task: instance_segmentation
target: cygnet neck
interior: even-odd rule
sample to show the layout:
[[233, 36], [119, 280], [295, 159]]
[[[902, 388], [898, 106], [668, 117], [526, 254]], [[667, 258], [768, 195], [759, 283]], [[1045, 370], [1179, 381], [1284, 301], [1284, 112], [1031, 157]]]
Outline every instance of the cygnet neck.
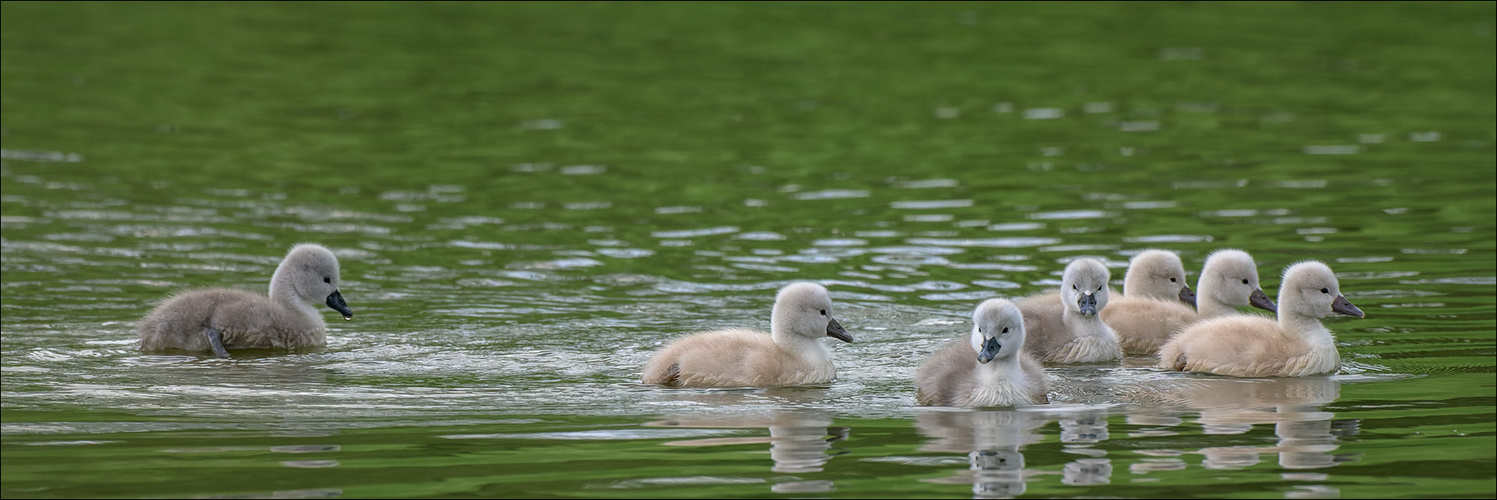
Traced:
[[1284, 332], [1301, 336], [1307, 341], [1319, 344], [1331, 345], [1335, 341], [1329, 329], [1325, 328], [1319, 317], [1303, 313], [1301, 308], [1304, 302], [1302, 298], [1297, 293], [1285, 293], [1281, 290], [1279, 298], [1278, 317], [1278, 323]]
[[1062, 320], [1071, 332], [1075, 333], [1077, 338], [1090, 337], [1099, 337], [1116, 336], [1102, 320], [1100, 312], [1089, 317], [1085, 316], [1080, 312], [1072, 309], [1069, 305], [1063, 309]]

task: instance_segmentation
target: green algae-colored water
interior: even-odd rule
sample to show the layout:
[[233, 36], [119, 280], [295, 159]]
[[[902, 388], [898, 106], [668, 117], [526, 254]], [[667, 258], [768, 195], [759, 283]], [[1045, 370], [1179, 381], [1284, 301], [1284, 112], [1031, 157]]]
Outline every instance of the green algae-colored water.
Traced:
[[[1236, 498], [1489, 497], [1496, 493], [1497, 262], [1497, 101], [1493, 3], [1397, 4], [917, 4], [139, 4], [5, 3], [0, 9], [0, 196], [1, 494], [5, 497], [1231, 497]], [[1228, 246], [1252, 252], [1271, 296], [1285, 266], [1311, 257], [1328, 263], [1366, 319], [1330, 318], [1344, 366], [1338, 375], [1297, 379], [1239, 379], [1163, 372], [1141, 357], [1114, 366], [1050, 367], [1052, 406], [977, 410], [916, 408], [911, 376], [924, 356], [967, 330], [971, 309], [984, 298], [1024, 296], [1054, 287], [1066, 262], [1084, 255], [1106, 260], [1118, 285], [1128, 257], [1147, 247], [1179, 251], [1194, 279], [1207, 253]], [[223, 285], [263, 291], [286, 248], [305, 240], [335, 248], [355, 321], [331, 323], [327, 348], [304, 352], [204, 356], [140, 353], [132, 324], [164, 297], [182, 288]], [[671, 391], [638, 383], [639, 367], [671, 337], [702, 328], [767, 326], [774, 290], [795, 279], [826, 284], [855, 343], [831, 345], [840, 377], [824, 387]]]

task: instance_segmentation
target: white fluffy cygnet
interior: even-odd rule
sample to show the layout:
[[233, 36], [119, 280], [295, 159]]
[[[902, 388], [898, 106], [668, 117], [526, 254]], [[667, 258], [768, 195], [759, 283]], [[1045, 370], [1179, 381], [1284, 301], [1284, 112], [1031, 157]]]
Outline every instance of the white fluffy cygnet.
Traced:
[[1124, 279], [1123, 295], [1112, 298], [1100, 315], [1105, 323], [1114, 330], [1121, 348], [1127, 354], [1152, 356], [1176, 332], [1200, 318], [1194, 309], [1196, 296], [1187, 283], [1183, 264], [1176, 253], [1152, 249], [1140, 253], [1132, 258]]
[[1197, 288], [1197, 310], [1203, 320], [1229, 315], [1239, 314], [1238, 307], [1250, 306], [1273, 312], [1277, 312], [1277, 306], [1261, 289], [1255, 261], [1247, 252], [1234, 249], [1221, 249], [1209, 255], [1204, 264]]
[[1331, 374], [1339, 370], [1340, 360], [1332, 332], [1322, 325], [1321, 318], [1334, 314], [1364, 317], [1364, 313], [1340, 294], [1338, 281], [1329, 267], [1319, 261], [1305, 261], [1289, 267], [1285, 272], [1280, 289], [1277, 320], [1251, 315], [1235, 315], [1201, 321], [1185, 329], [1169, 341], [1160, 351], [1160, 368], [1180, 371], [1204, 372], [1241, 377], [1292, 377]]
[[973, 328], [966, 338], [956, 340], [930, 356], [918, 369], [915, 377], [917, 403], [923, 405], [973, 407], [1029, 405], [1048, 403], [1047, 385], [1042, 367], [1031, 355], [1023, 350], [1025, 335], [1023, 316], [1017, 306], [1005, 299], [989, 299], [980, 304], [973, 314]]
[[1108, 304], [1110, 272], [1102, 262], [1089, 258], [1079, 258], [1067, 265], [1063, 274], [1060, 294], [1042, 294], [1022, 300], [1017, 304], [1023, 313], [1027, 336], [1024, 349], [1044, 363], [1096, 363], [1122, 360], [1122, 353], [1115, 333], [1098, 315]]
[[833, 318], [832, 301], [827, 290], [818, 283], [800, 282], [786, 286], [778, 292], [772, 311], [770, 333], [738, 328], [693, 333], [674, 340], [644, 366], [642, 383], [678, 387], [771, 387], [830, 383], [837, 373], [829, 350], [821, 339], [829, 336], [850, 343], [854, 338]]
[[267, 297], [243, 290], [216, 288], [187, 291], [169, 298], [141, 319], [136, 327], [144, 351], [182, 350], [191, 351], [212, 351], [220, 357], [228, 357], [230, 349], [247, 349], [319, 347], [326, 345], [325, 324], [315, 306], [323, 303], [351, 321], [352, 315], [339, 290], [339, 264], [331, 250], [316, 244], [300, 244], [292, 247], [273, 275]]
[[[1277, 306], [1261, 290], [1255, 262], [1248, 253], [1233, 249], [1223, 249], [1212, 253], [1206, 260], [1194, 294], [1185, 294], [1188, 288], [1179, 290], [1179, 300], [1134, 300], [1131, 296], [1133, 268], [1146, 256], [1141, 253], [1130, 265], [1129, 278], [1125, 278], [1125, 297], [1110, 304], [1102, 314], [1104, 320], [1114, 329], [1125, 352], [1137, 355], [1154, 355], [1175, 334], [1197, 321], [1229, 315], [1241, 314], [1237, 307], [1251, 306], [1274, 312]], [[1165, 279], [1154, 278], [1152, 283], [1139, 288], [1157, 298], [1164, 299]], [[1190, 295], [1199, 309], [1191, 310], [1182, 303]], [[1161, 260], [1144, 268], [1163, 269], [1166, 264]], [[1173, 274], [1175, 270], [1168, 270], [1156, 275], [1165, 276]]]

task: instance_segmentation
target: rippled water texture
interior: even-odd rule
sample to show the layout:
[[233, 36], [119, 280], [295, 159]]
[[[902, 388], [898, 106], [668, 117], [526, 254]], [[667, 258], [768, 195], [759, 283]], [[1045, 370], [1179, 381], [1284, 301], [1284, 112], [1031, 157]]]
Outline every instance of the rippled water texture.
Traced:
[[[1495, 210], [1494, 4], [603, 4], [3, 4], [0, 151], [3, 496], [8, 497], [392, 496], [735, 497], [1492, 497], [1494, 488]], [[983, 298], [1022, 296], [1055, 288], [1064, 264], [1085, 255], [1106, 261], [1119, 288], [1128, 258], [1147, 247], [1179, 251], [1194, 282], [1206, 254], [1230, 246], [1253, 253], [1270, 296], [1284, 267], [1307, 258], [1327, 262], [1366, 319], [1328, 318], [1344, 367], [1334, 377], [1241, 379], [1162, 372], [1142, 357], [1109, 366], [1050, 367], [1052, 406], [976, 411], [914, 407], [913, 370], [929, 353], [968, 330], [971, 311]], [[263, 292], [286, 249], [307, 240], [336, 249], [353, 322], [332, 320], [326, 349], [213, 356], [140, 352], [133, 324], [163, 298], [185, 288], [222, 285]], [[826, 284], [855, 343], [831, 345], [839, 378], [825, 387], [671, 391], [639, 384], [639, 367], [671, 337], [702, 328], [766, 327], [775, 289], [797, 279]]]

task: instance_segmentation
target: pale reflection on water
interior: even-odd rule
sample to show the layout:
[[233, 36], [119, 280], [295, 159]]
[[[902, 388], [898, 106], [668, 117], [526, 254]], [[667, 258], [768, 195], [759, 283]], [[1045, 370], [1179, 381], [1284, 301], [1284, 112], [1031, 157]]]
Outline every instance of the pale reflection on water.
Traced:
[[[644, 423], [645, 427], [738, 428], [767, 429], [768, 436], [704, 438], [664, 442], [665, 446], [707, 447], [752, 444], [769, 444], [770, 472], [784, 474], [801, 474], [821, 472], [828, 460], [847, 451], [833, 451], [836, 443], [846, 440], [851, 432], [850, 428], [832, 426], [833, 413], [824, 410], [797, 408], [777, 408], [767, 413], [736, 416], [714, 415], [682, 415]], [[810, 493], [835, 491], [833, 481], [788, 479], [774, 483], [770, 490], [776, 493]], [[726, 394], [725, 399], [737, 399], [731, 394]]]
[[[1199, 467], [1210, 469], [1243, 469], [1259, 464], [1268, 454], [1284, 470], [1319, 470], [1358, 460], [1359, 454], [1337, 454], [1341, 437], [1357, 435], [1360, 423], [1354, 419], [1339, 419], [1320, 407], [1339, 399], [1341, 382], [1332, 376], [1295, 379], [1234, 379], [1195, 377], [1182, 377], [1147, 380], [1122, 380], [1110, 390], [1135, 399], [1133, 404], [1109, 407], [1061, 405], [1020, 409], [928, 409], [915, 415], [915, 426], [927, 440], [919, 449], [964, 454], [969, 467], [947, 478], [926, 480], [939, 483], [971, 484], [975, 498], [1013, 497], [1026, 493], [1026, 481], [1048, 472], [1025, 471], [1025, 448], [1045, 441], [1043, 429], [1054, 420], [1058, 425], [1063, 454], [1079, 456], [1061, 466], [1061, 484], [1072, 486], [1110, 484], [1115, 473], [1107, 450], [1098, 447], [1110, 440], [1109, 415], [1121, 415], [1133, 431], [1126, 437], [1132, 441], [1155, 438], [1174, 443], [1171, 437], [1189, 433], [1198, 424], [1207, 435], [1240, 435], [1271, 425], [1278, 442], [1263, 446], [1213, 446], [1190, 450], [1167, 448], [1129, 448], [1130, 453], [1149, 458], [1133, 458], [1127, 469], [1134, 481], [1148, 481], [1146, 475], [1184, 470], [1191, 466], [1181, 457], [1200, 455]], [[1312, 483], [1328, 480], [1325, 474], [1285, 473], [1283, 479], [1297, 484], [1286, 496], [1294, 499], [1310, 495], [1337, 495], [1335, 487]]]
[[1044, 438], [1036, 431], [1047, 422], [1040, 414], [1008, 410], [986, 410], [958, 411], [934, 409], [917, 414], [915, 424], [920, 433], [929, 439], [920, 450], [966, 454], [969, 467], [947, 478], [927, 479], [928, 483], [971, 484], [974, 496], [978, 498], [1008, 498], [1024, 494], [1026, 490], [1025, 460], [1021, 450], [1025, 445], [1039, 442]]

